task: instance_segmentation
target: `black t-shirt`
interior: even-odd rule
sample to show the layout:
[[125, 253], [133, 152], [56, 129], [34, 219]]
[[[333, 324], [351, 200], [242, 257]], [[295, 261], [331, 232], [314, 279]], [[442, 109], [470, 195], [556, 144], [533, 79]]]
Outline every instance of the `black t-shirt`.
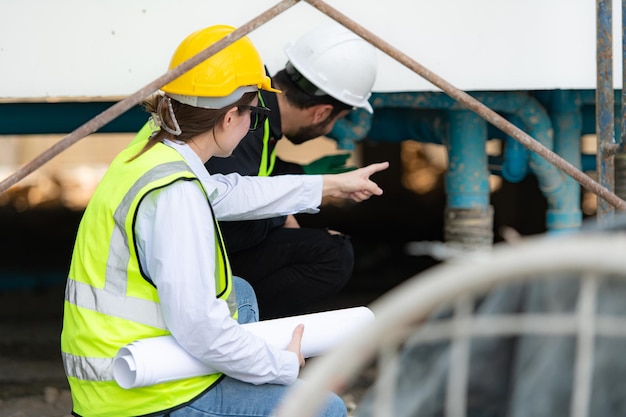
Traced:
[[[204, 165], [210, 174], [219, 173], [226, 174], [236, 172], [242, 175], [257, 177], [262, 158], [264, 126], [255, 131], [249, 132], [241, 141], [230, 156], [225, 158], [213, 157]], [[220, 222], [220, 227], [227, 250], [232, 254], [260, 244], [271, 230], [283, 226], [285, 221], [285, 216], [259, 220]], [[281, 118], [276, 93], [261, 91], [264, 104], [270, 109], [269, 121], [270, 131], [269, 135], [268, 158], [275, 148], [278, 140], [282, 139]], [[304, 173], [299, 165], [283, 161], [277, 158], [271, 175], [277, 175], [291, 173]]]

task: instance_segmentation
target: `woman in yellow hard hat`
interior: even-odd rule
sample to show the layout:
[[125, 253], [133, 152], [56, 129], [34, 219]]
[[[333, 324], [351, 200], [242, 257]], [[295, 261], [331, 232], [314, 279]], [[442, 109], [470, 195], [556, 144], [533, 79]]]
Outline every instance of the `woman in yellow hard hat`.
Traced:
[[[339, 175], [288, 175], [269, 178], [209, 175], [203, 165], [209, 158], [228, 156], [248, 130], [258, 128], [269, 112], [257, 104], [259, 89], [272, 90], [259, 55], [248, 37], [241, 38], [162, 88], [163, 92], [148, 99], [144, 105], [160, 128], [146, 141], [131, 144], [114, 159], [86, 208], [77, 233], [66, 288], [61, 342], [62, 356], [73, 399], [74, 416], [269, 416], [305, 362], [300, 351], [303, 326], [295, 327], [291, 341], [285, 349], [275, 348], [239, 324], [259, 320], [255, 294], [243, 279], [232, 276], [217, 220], [253, 219], [299, 212], [316, 212], [324, 195], [361, 201], [383, 192], [369, 177], [389, 165], [384, 162]], [[170, 335], [192, 356], [217, 371], [213, 374], [186, 378], [145, 386], [123, 388], [114, 380], [113, 363], [119, 349], [139, 339]], [[235, 30], [230, 26], [213, 26], [190, 34], [175, 51], [169, 68], [173, 68]], [[346, 416], [346, 408], [339, 397], [330, 393], [323, 416]]]

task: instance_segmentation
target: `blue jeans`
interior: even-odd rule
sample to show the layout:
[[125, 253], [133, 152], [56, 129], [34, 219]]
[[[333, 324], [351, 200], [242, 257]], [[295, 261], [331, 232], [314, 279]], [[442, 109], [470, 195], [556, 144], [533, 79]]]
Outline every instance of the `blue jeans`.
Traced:
[[238, 323], [241, 324], [255, 322], [259, 322], [259, 309], [256, 295], [251, 285], [245, 280], [237, 276], [233, 276], [233, 284], [236, 296], [238, 312]]
[[[216, 386], [190, 404], [169, 414], [172, 417], [260, 417], [271, 416], [272, 412], [290, 387], [284, 385], [268, 384], [256, 385], [244, 382], [225, 376]], [[258, 321], [258, 305], [254, 291], [248, 282], [238, 277], [233, 277], [238, 306], [238, 320], [239, 324]], [[343, 401], [339, 396], [333, 393], [329, 393], [326, 407], [317, 416], [322, 417], [347, 417], [347, 410]], [[305, 383], [299, 379], [296, 383]]]

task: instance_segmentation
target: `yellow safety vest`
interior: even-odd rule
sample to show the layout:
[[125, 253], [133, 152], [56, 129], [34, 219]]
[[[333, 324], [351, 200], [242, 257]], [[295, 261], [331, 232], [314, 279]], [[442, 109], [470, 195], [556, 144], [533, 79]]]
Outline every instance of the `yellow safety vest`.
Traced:
[[[130, 146], [118, 155], [101, 181], [85, 211], [78, 230], [66, 287], [61, 345], [63, 360], [73, 399], [73, 412], [84, 417], [98, 416], [103, 417], [137, 416], [167, 410], [191, 401], [217, 383], [222, 375], [216, 374], [163, 383], [151, 386], [127, 389], [121, 388], [113, 379], [112, 362], [120, 348], [136, 340], [170, 334], [162, 318], [158, 293], [155, 287], [144, 278], [140, 269], [134, 232], [134, 224], [139, 203], [150, 192], [180, 180], [191, 180], [196, 182], [206, 195], [206, 190], [178, 152], [169, 146], [159, 143], [135, 160], [126, 162], [146, 144], [141, 142]], [[218, 298], [226, 300], [235, 319], [237, 312], [231, 272], [217, 222], [215, 222], [217, 257], [215, 279]]]
[[137, 133], [131, 142], [129, 146], [133, 146], [139, 143], [143, 143], [145, 144], [152, 134], [155, 131], [159, 130], [159, 127], [155, 125], [151, 117], [142, 127]]

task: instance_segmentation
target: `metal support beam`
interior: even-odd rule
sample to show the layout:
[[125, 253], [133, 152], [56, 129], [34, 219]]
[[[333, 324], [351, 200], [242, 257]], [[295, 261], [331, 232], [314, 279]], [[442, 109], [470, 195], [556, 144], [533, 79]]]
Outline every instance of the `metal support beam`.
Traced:
[[[596, 170], [599, 183], [610, 191], [614, 191], [614, 156], [616, 149], [614, 134], [614, 99], [612, 66], [613, 62], [612, 55], [612, 0], [597, 0], [597, 57], [596, 120], [597, 148], [597, 157]], [[597, 219], [602, 222], [609, 220], [613, 217], [614, 209], [604, 200], [598, 199]]]

